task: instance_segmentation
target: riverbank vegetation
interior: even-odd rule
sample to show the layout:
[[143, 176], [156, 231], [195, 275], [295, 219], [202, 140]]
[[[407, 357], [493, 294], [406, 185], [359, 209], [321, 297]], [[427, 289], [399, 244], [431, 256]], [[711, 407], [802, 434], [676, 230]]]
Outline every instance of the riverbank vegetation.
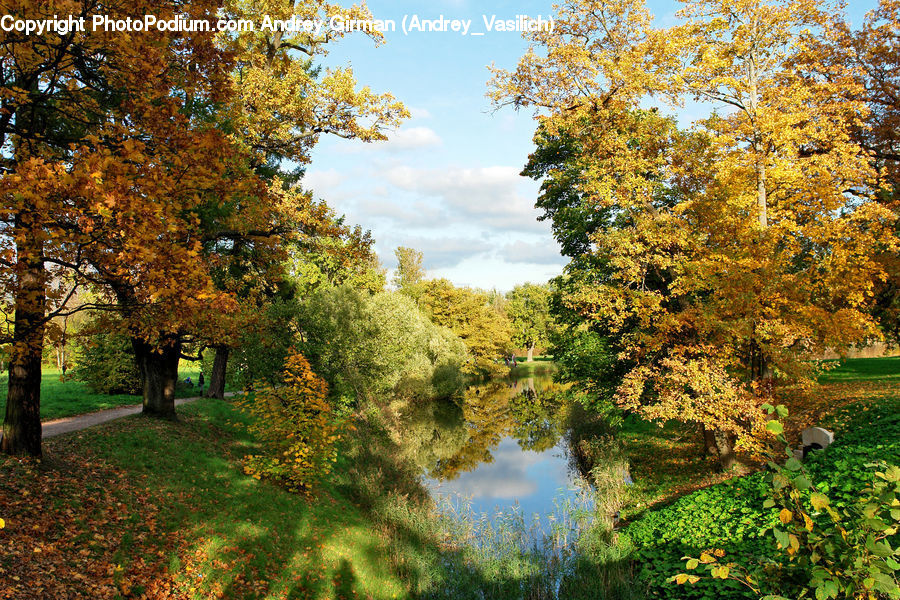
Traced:
[[[48, 596], [64, 582], [66, 591], [107, 597], [147, 594], [151, 597], [377, 597], [475, 598], [536, 597], [592, 598], [600, 588], [611, 598], [673, 597], [754, 597], [736, 582], [725, 586], [709, 581], [689, 588], [667, 580], [685, 569], [682, 557], [719, 547], [740, 564], [781, 556], [771, 535], [761, 532], [778, 514], [762, 507], [771, 489], [760, 472], [687, 494], [665, 476], [667, 462], [679, 463], [678, 454], [654, 449], [655, 466], [642, 462], [649, 451], [612, 436], [605, 420], [588, 429], [574, 406], [575, 433], [603, 453], [594, 476], [600, 515], [589, 508], [566, 507], [552, 527], [542, 521], [548, 540], [533, 537], [530, 516], [513, 512], [490, 522], [459, 509], [437, 513], [418, 479], [423, 451], [435, 452], [430, 434], [410, 446], [417, 430], [404, 420], [406, 450], [397, 443], [399, 429], [376, 407], [354, 417], [354, 429], [341, 436], [333, 472], [318, 483], [312, 495], [297, 494], [247, 473], [244, 460], [266, 448], [251, 428], [254, 418], [228, 401], [204, 400], [181, 408], [179, 423], [155, 422], [138, 416], [46, 442], [45, 459], [5, 459], [0, 494], [4, 498], [3, 569], [14, 590], [43, 589]], [[836, 443], [807, 462], [812, 481], [839, 507], [852, 500], [883, 462], [896, 464], [898, 399], [865, 398], [865, 388], [858, 398], [827, 417], [838, 423]], [[875, 370], [898, 359], [876, 359], [850, 362], [834, 373], [836, 380]], [[642, 431], [642, 440], [673, 443], [667, 432]], [[630, 523], [613, 533], [609, 517], [619, 509]], [[629, 463], [636, 486], [623, 485], [621, 465]], [[680, 441], [700, 456], [702, 447], [695, 437]], [[666, 506], [650, 511], [643, 507], [662, 497]], [[543, 418], [509, 420], [509, 428]], [[876, 423], [880, 436], [871, 435], [865, 424]], [[652, 490], [638, 484], [646, 480], [657, 482]], [[885, 382], [861, 379], [874, 389]]]

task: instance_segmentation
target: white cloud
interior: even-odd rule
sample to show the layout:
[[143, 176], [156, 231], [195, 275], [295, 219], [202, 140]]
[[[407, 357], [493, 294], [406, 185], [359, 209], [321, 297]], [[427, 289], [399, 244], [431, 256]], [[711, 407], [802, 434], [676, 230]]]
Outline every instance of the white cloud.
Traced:
[[540, 213], [533, 206], [533, 196], [520, 193], [520, 187], [537, 187], [529, 184], [519, 174], [519, 168], [503, 166], [472, 168], [431, 169], [403, 166], [390, 169], [384, 174], [387, 181], [404, 190], [426, 195], [442, 198], [446, 204], [449, 212], [473, 224], [508, 231], [547, 231], [547, 225], [536, 221]]
[[349, 143], [345, 143], [336, 148], [336, 152], [343, 154], [376, 153], [388, 153], [392, 154], [440, 146], [443, 142], [439, 135], [431, 128], [422, 126], [406, 127], [384, 133], [388, 140], [371, 142], [354, 141]]
[[412, 119], [428, 119], [432, 117], [431, 112], [424, 108], [414, 107], [408, 107], [410, 114]]
[[510, 263], [525, 263], [545, 265], [562, 265], [566, 263], [566, 259], [560, 255], [558, 245], [551, 240], [529, 243], [521, 240], [517, 240], [512, 243], [505, 245], [499, 252], [501, 258]]
[[444, 223], [449, 220], [449, 216], [444, 208], [425, 201], [399, 202], [390, 199], [387, 193], [376, 193], [372, 193], [379, 198], [363, 198], [356, 203], [357, 217], [367, 222], [378, 219], [390, 221], [394, 226], [405, 229], [411, 227], [421, 227], [428, 228], [433, 226], [437, 223]]
[[346, 177], [334, 168], [325, 170], [309, 170], [304, 174], [302, 184], [304, 188], [313, 190], [317, 194], [324, 193], [340, 186]]
[[440, 137], [433, 129], [426, 127], [421, 126], [415, 127], [402, 128], [387, 134], [388, 142], [372, 147], [385, 149], [392, 152], [432, 147], [441, 145], [442, 141]]
[[390, 251], [382, 253], [382, 258], [389, 264], [394, 264], [393, 249], [400, 245], [413, 248], [423, 253], [423, 265], [429, 271], [440, 269], [451, 268], [470, 258], [487, 252], [493, 249], [492, 245], [482, 240], [469, 237], [430, 237], [404, 236], [393, 244], [389, 239]]

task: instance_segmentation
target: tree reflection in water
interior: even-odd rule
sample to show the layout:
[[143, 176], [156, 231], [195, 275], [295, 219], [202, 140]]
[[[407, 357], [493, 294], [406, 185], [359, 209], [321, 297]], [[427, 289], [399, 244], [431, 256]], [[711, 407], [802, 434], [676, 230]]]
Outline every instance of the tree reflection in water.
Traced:
[[401, 438], [405, 450], [430, 478], [441, 480], [451, 480], [484, 464], [494, 462], [493, 452], [504, 438], [514, 438], [523, 451], [544, 452], [556, 446], [565, 432], [569, 405], [561, 397], [564, 386], [554, 383], [549, 375], [522, 379], [498, 380], [466, 388], [462, 398], [456, 401], [439, 400], [419, 403], [408, 408], [403, 414]]

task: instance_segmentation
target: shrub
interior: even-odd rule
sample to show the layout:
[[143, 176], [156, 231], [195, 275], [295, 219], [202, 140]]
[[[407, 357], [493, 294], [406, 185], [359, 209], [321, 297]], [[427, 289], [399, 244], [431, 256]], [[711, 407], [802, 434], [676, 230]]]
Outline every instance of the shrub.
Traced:
[[[817, 489], [803, 464], [791, 456], [782, 467], [778, 462], [778, 453], [771, 452], [766, 479], [771, 487], [763, 508], [778, 510], [778, 521], [770, 528], [781, 555], [779, 560], [769, 560], [746, 569], [737, 563], [720, 561], [726, 555], [722, 549], [703, 552], [699, 558], [688, 558], [686, 565], [688, 571], [706, 572], [715, 579], [736, 581], [745, 585], [756, 595], [768, 592], [766, 600], [788, 600], [784, 594], [802, 598], [812, 596], [819, 600], [834, 598], [900, 598], [900, 592], [896, 572], [900, 567], [900, 550], [894, 548], [900, 523], [900, 468], [882, 463], [870, 463], [864, 466], [884, 469], [874, 472], [873, 482], [858, 492], [856, 498], [837, 510], [827, 496]], [[701, 578], [694, 573], [681, 573], [674, 577], [676, 584], [697, 583]], [[771, 421], [768, 428], [777, 434], [779, 443], [787, 445], [780, 422]], [[780, 417], [786, 415], [785, 410], [767, 405], [770, 415], [777, 410]]]
[[77, 350], [77, 364], [71, 372], [73, 378], [86, 384], [94, 392], [104, 394], [139, 394], [143, 391], [139, 370], [136, 363], [130, 338], [125, 333], [113, 332], [99, 332], [84, 338]]
[[242, 410], [254, 416], [250, 429], [263, 444], [264, 452], [244, 457], [244, 471], [258, 479], [264, 478], [277, 482], [292, 492], [308, 492], [318, 480], [329, 473], [337, 456], [336, 443], [339, 437], [340, 424], [333, 414], [331, 406], [326, 400], [328, 390], [325, 381], [313, 372], [303, 354], [293, 353], [287, 358], [284, 373], [284, 384], [278, 387], [270, 386], [237, 402]]

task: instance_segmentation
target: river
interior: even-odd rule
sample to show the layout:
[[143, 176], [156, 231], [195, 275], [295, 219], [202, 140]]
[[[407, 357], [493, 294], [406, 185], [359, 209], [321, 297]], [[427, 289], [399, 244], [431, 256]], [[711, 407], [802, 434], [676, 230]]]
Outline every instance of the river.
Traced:
[[482, 519], [517, 511], [529, 523], [535, 515], [552, 521], [559, 512], [569, 510], [574, 506], [585, 506], [584, 481], [574, 465], [566, 438], [569, 407], [560, 397], [561, 387], [547, 374], [525, 378], [509, 378], [469, 387], [459, 401], [435, 401], [410, 408], [404, 419], [404, 436], [410, 453], [422, 470], [423, 483], [442, 510], [463, 513], [469, 518]]

